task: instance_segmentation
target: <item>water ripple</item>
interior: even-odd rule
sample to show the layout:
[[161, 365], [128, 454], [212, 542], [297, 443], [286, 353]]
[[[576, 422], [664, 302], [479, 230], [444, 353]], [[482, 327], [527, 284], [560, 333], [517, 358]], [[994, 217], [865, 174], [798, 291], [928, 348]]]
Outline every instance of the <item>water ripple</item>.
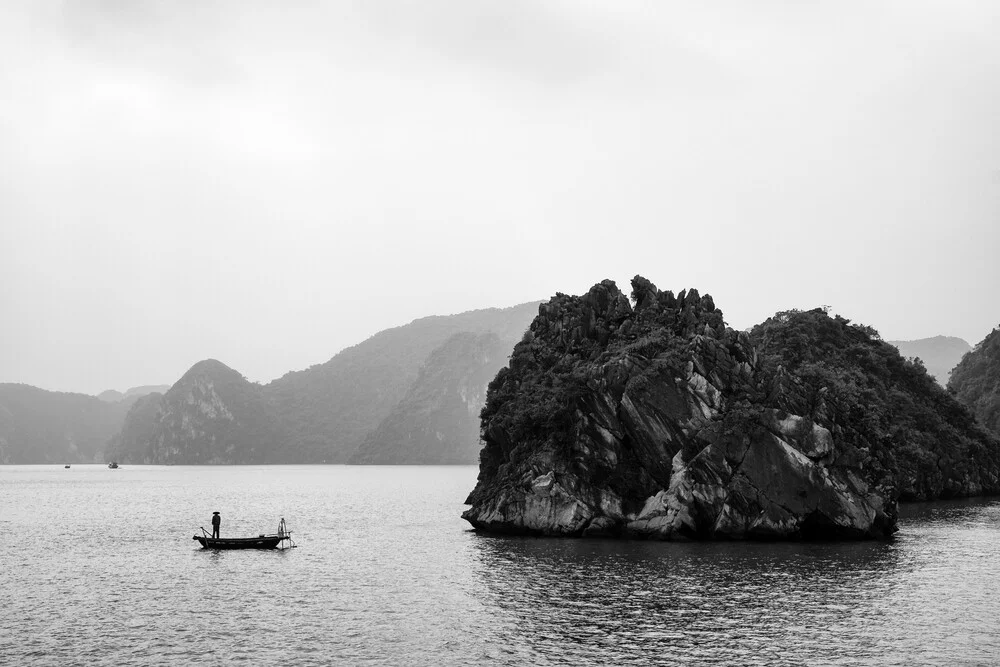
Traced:
[[[0, 466], [0, 520], [10, 537], [0, 548], [0, 652], [6, 665], [117, 665], [178, 664], [539, 665], [715, 665], [994, 664], [1000, 661], [1000, 591], [1000, 504], [994, 500], [904, 507], [903, 529], [895, 542], [850, 544], [665, 543], [486, 537], [470, 532], [459, 517], [462, 499], [475, 480], [475, 468], [213, 467], [75, 467]], [[224, 512], [223, 534], [271, 533], [282, 515], [287, 519], [301, 548], [284, 552], [207, 552], [190, 539], [216, 508]]]

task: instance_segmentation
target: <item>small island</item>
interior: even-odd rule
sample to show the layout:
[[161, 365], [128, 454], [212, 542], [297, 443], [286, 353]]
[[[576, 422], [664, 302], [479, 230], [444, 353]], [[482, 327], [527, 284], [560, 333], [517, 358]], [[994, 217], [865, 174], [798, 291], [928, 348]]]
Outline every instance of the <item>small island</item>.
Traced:
[[746, 333], [728, 329], [712, 298], [693, 289], [675, 295], [636, 275], [629, 299], [608, 279], [580, 297], [558, 294], [542, 306], [527, 333], [490, 385], [481, 418], [483, 441], [479, 478], [463, 516], [479, 531], [560, 536], [611, 536], [662, 539], [885, 539], [897, 530], [897, 501], [967, 496], [1000, 491], [1000, 443], [976, 424], [970, 413], [932, 379], [918, 360], [906, 360], [873, 330], [820, 310], [782, 312]]

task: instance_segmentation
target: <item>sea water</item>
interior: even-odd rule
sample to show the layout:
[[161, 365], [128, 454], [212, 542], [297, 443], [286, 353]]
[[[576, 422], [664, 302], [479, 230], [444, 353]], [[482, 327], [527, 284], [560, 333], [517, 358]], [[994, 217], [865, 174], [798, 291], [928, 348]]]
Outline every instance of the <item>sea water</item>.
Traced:
[[[459, 516], [478, 473], [475, 467], [193, 466], [0, 466], [0, 663], [7, 665], [286, 664], [302, 665], [863, 664], [1000, 664], [1000, 500], [983, 500], [906, 506], [896, 539], [888, 543], [683, 543], [496, 537], [475, 534]], [[221, 511], [223, 537], [273, 533], [285, 517], [298, 547], [284, 551], [207, 551], [191, 538], [210, 526], [212, 511]]]

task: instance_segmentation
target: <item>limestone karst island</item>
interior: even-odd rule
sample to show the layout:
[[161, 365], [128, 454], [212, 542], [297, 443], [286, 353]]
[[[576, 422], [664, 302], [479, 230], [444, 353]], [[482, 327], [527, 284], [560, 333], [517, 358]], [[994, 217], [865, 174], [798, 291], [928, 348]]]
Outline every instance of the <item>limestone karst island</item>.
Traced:
[[873, 330], [819, 310], [782, 312], [745, 333], [727, 328], [712, 298], [692, 289], [673, 294], [636, 275], [629, 298], [607, 279], [580, 297], [558, 294], [542, 306], [528, 331], [489, 386], [481, 423], [483, 440], [479, 477], [463, 517], [480, 531], [568, 536], [615, 536], [666, 539], [885, 539], [897, 531], [897, 502], [977, 495], [1000, 492], [1000, 442], [976, 423], [969, 411], [928, 375], [921, 362], [905, 359]]

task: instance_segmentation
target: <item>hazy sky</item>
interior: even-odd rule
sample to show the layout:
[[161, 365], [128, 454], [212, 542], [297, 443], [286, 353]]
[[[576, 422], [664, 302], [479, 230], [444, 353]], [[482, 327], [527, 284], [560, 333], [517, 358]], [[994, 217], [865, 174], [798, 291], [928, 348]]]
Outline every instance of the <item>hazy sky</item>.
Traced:
[[954, 334], [974, 344], [1000, 322], [1000, 1], [685, 2], [462, 0], [319, 2], [12, 1], [0, 3], [0, 380], [87, 393], [174, 381], [197, 360], [214, 356], [257, 382], [318, 363], [378, 331], [422, 316], [545, 299], [558, 291], [579, 294], [606, 277], [625, 288], [638, 272], [665, 289], [695, 288], [712, 294], [732, 327], [745, 328], [782, 309], [826, 306], [895, 340]]

